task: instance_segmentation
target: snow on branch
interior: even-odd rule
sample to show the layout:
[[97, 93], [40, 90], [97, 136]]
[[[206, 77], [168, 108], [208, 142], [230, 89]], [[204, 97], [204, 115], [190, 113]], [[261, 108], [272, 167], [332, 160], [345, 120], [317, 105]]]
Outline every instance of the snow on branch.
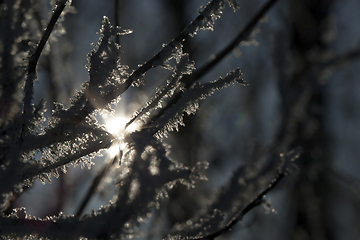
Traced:
[[[37, 67], [40, 56], [59, 18], [70, 1], [62, 0], [56, 2], [53, 14], [44, 33], [34, 52], [29, 59], [24, 89], [23, 112], [14, 123], [7, 125], [0, 140], [1, 157], [0, 180], [0, 192], [2, 207], [0, 218], [0, 237], [11, 238], [88, 239], [133, 238], [143, 219], [151, 219], [151, 212], [159, 210], [161, 199], [169, 197], [169, 191], [179, 183], [193, 189], [198, 181], [207, 179], [204, 172], [208, 167], [207, 161], [196, 162], [189, 167], [171, 158], [169, 149], [163, 138], [183, 124], [183, 114], [196, 114], [200, 101], [229, 85], [238, 83], [246, 87], [247, 83], [242, 78], [242, 73], [238, 68], [228, 73], [226, 77], [202, 84], [198, 83], [192, 86], [203, 72], [195, 72], [195, 64], [183, 50], [183, 43], [188, 36], [193, 37], [200, 29], [212, 30], [215, 22], [221, 15], [226, 3], [235, 10], [239, 7], [235, 0], [213, 0], [200, 9], [198, 16], [175, 38], [167, 44], [151, 59], [130, 73], [127, 66], [121, 64], [119, 50], [120, 46], [116, 42], [116, 36], [129, 34], [132, 30], [125, 30], [117, 26], [113, 27], [107, 17], [103, 18], [99, 41], [88, 56], [89, 81], [84, 82], [81, 90], [74, 95], [70, 107], [66, 109], [61, 103], [54, 103], [55, 108], [50, 116], [46, 116], [45, 100], [36, 105], [32, 104], [34, 91], [33, 85], [37, 78]], [[35, 180], [51, 183], [51, 176], [60, 177], [60, 172], [65, 173], [70, 165], [93, 165], [92, 159], [102, 151], [118, 143], [122, 142], [121, 156], [114, 157], [103, 169], [105, 169], [96, 180], [75, 216], [68, 216], [62, 213], [42, 219], [29, 215], [24, 208], [14, 208], [11, 204], [26, 188], [30, 188]], [[120, 100], [121, 95], [132, 86], [139, 86], [148, 70], [158, 66], [171, 70], [172, 74], [165, 86], [158, 87], [154, 96], [149, 99], [145, 106], [135, 113], [126, 126], [139, 119], [145, 121], [138, 130], [119, 137], [111, 134], [97, 121], [96, 114], [111, 109], [110, 105]], [[294, 160], [298, 158], [301, 152], [297, 149], [282, 156], [283, 163], [278, 170], [278, 175], [267, 188], [233, 218], [228, 223], [225, 227], [209, 235], [198, 233], [194, 239], [212, 239], [231, 229], [250, 210], [263, 203], [265, 195], [276, 186], [281, 179], [289, 173]], [[114, 172], [112, 179], [116, 193], [107, 205], [89, 214], [82, 215], [83, 210], [103, 178], [110, 170]], [[275, 1], [271, 1], [256, 16], [244, 33], [235, 42], [242, 41]], [[209, 219], [208, 223], [218, 222], [223, 216], [216, 209]], [[165, 112], [155, 120], [146, 118], [158, 110]], [[163, 106], [164, 102], [179, 96], [175, 104]], [[224, 56], [218, 56], [213, 64], [222, 60]], [[190, 85], [183, 79], [187, 77], [192, 81]], [[185, 236], [174, 236], [174, 238], [185, 238]], [[170, 66], [170, 62], [175, 62], [175, 66]]]
[[195, 85], [193, 88], [184, 90], [184, 92], [181, 99], [169, 109], [165, 112], [163, 116], [157, 120], [154, 124], [156, 128], [156, 137], [160, 139], [161, 138], [167, 136], [169, 131], [179, 130], [179, 125], [184, 125], [183, 120], [183, 114], [186, 113], [189, 115], [195, 113], [199, 107], [199, 101], [204, 99], [208, 96], [212, 95], [216, 90], [220, 90], [224, 87], [226, 87], [232, 83], [239, 83], [246, 87], [247, 83], [241, 79], [241, 73], [240, 69], [236, 69], [233, 71], [228, 73], [224, 79], [220, 78], [217, 80], [209, 83], [199, 84]]
[[37, 77], [36, 69], [40, 56], [51, 33], [59, 17], [63, 11], [68, 1], [66, 0], [61, 0], [58, 4], [55, 10], [41, 39], [34, 53], [30, 58], [28, 68], [27, 77], [24, 89], [25, 95], [23, 102], [24, 102], [23, 119], [23, 124], [30, 121], [32, 117], [33, 111], [31, 104], [33, 96], [33, 84]]
[[181, 89], [181, 84], [180, 80], [181, 80], [184, 74], [190, 75], [195, 68], [194, 63], [190, 61], [186, 53], [180, 60], [176, 67], [171, 80], [167, 84], [165, 87], [160, 87], [154, 97], [149, 100], [144, 108], [140, 109], [140, 111], [135, 113], [131, 120], [126, 124], [126, 128], [128, 126], [137, 119], [142, 117], [144, 115], [149, 116], [151, 110], [161, 108], [162, 102], [165, 98], [171, 97], [177, 89]]
[[[204, 26], [212, 26], [215, 20], [219, 18], [221, 11], [224, 7], [224, 3], [228, 3], [233, 9], [238, 8], [238, 5], [235, 0], [214, 0], [209, 3], [204, 8], [199, 14], [199, 16], [173, 40], [167, 44], [152, 58], [129, 75], [128, 79], [124, 83], [116, 85], [110, 88], [106, 89], [105, 93], [102, 97], [108, 103], [122, 95], [133, 83], [144, 77], [144, 74], [150, 69], [160, 65], [164, 65], [168, 59], [173, 57], [175, 53], [178, 57], [176, 58], [180, 59], [182, 55], [182, 43], [188, 36], [192, 36], [201, 29], [210, 29]], [[83, 106], [84, 104], [82, 94], [85, 93], [81, 93], [73, 103], [73, 106], [66, 112], [77, 112], [81, 109], [83, 118], [96, 109], [89, 107], [87, 107], [80, 109], [76, 106]]]
[[290, 164], [293, 165], [295, 160], [299, 158], [303, 151], [301, 147], [298, 147], [284, 154], [280, 154], [281, 162], [278, 167], [277, 176], [269, 183], [268, 187], [259, 194], [249, 203], [240, 211], [236, 213], [234, 217], [226, 224], [226, 226], [210, 234], [203, 236], [192, 237], [178, 236], [174, 236], [174, 239], [200, 240], [211, 240], [216, 238], [224, 234], [229, 231], [238, 223], [243, 220], [243, 217], [250, 211], [256, 207], [261, 205], [265, 203], [265, 198], [268, 193], [277, 186], [282, 179], [288, 175], [291, 171], [288, 167]]
[[[68, 110], [61, 107], [53, 112], [54, 117], [60, 119], [67, 119], [67, 121], [57, 121], [54, 125], [54, 129], [61, 129], [69, 122], [76, 124], [82, 121], [99, 107], [102, 108], [118, 97], [128, 89], [132, 84], [146, 73], [150, 68], [165, 64], [169, 59], [174, 57], [180, 61], [182, 54], [183, 56], [181, 43], [190, 33], [194, 33], [200, 29], [204, 22], [211, 21], [215, 21], [222, 12], [220, 11], [226, 2], [233, 8], [238, 8], [236, 1], [212, 0], [203, 10], [199, 15], [188, 27], [151, 59], [132, 73], [125, 82], [120, 79], [120, 75], [127, 75], [124, 71], [128, 67], [120, 65], [119, 59], [115, 59], [118, 47], [114, 42], [112, 37], [119, 34], [122, 35], [131, 33], [131, 30], [124, 30], [120, 28], [115, 28], [111, 26], [108, 18], [104, 17], [101, 33], [102, 35], [97, 46], [98, 50], [92, 52], [89, 56], [90, 68], [89, 66], [90, 84], [86, 83], [83, 86], [83, 90], [77, 93], [72, 101], [72, 105]], [[51, 132], [55, 130], [50, 129], [42, 136], [38, 136], [44, 139], [50, 139], [54, 143], [59, 141], [62, 136], [57, 134], [54, 139]], [[116, 82], [108, 83], [112, 79], [116, 79]], [[121, 69], [121, 74], [115, 71]]]

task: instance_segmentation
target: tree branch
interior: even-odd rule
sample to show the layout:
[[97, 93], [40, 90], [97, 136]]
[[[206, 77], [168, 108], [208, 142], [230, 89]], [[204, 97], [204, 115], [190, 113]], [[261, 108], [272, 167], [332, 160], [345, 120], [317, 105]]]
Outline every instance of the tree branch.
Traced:
[[205, 236], [192, 238], [185, 238], [188, 240], [199, 240], [214, 239], [227, 232], [231, 230], [238, 222], [242, 220], [245, 215], [251, 210], [256, 207], [264, 203], [264, 199], [267, 193], [274, 189], [282, 179], [290, 173], [289, 164], [293, 163], [294, 160], [298, 158], [303, 151], [301, 147], [297, 147], [297, 148], [291, 151], [286, 154], [279, 154], [283, 161], [279, 167], [277, 172], [277, 176], [272, 181], [265, 190], [264, 190], [254, 199], [242, 210], [235, 215], [228, 223], [225, 227], [215, 232]]
[[102, 169], [101, 170], [94, 179], [85, 197], [81, 203], [75, 216], [75, 217], [80, 218], [80, 217], [83, 212], [83, 211], [93, 195], [96, 191], [103, 178], [105, 177], [111, 168], [117, 161], [119, 158], [119, 156], [115, 156], [109, 163], [105, 163]]
[[[247, 40], [257, 24], [277, 1], [278, 0], [269, 0], [240, 32], [230, 44], [218, 53], [216, 54], [214, 59], [199, 69], [194, 71], [192, 75], [188, 76], [184, 76], [183, 81], [185, 85], [185, 88], [189, 88], [197, 81], [206, 74], [212, 69], [222, 60], [237, 46], [243, 41]], [[159, 111], [157, 115], [152, 118], [150, 122], [153, 122], [160, 118], [164, 113], [169, 108], [174, 104], [182, 97], [183, 93], [184, 92], [180, 91], [176, 94], [174, 94], [173, 98], [169, 101], [167, 105]]]
[[33, 84], [36, 78], [36, 68], [41, 54], [49, 37], [60, 15], [66, 6], [67, 0], [63, 0], [57, 7], [53, 14], [43, 35], [34, 53], [30, 58], [27, 73], [28, 73], [27, 78], [24, 89], [25, 93], [24, 102], [24, 112], [23, 110], [24, 123], [32, 114], [31, 102], [33, 97]]

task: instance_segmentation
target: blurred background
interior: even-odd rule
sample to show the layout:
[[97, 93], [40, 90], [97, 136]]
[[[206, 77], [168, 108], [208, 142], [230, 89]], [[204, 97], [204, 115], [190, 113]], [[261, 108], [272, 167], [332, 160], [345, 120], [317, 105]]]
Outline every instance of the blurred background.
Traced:
[[[360, 2], [356, 0], [279, 0], [257, 27], [248, 41], [241, 44], [219, 64], [199, 81], [205, 82], [212, 81], [239, 67], [243, 73], [243, 79], [250, 84], [246, 87], [238, 85], [226, 88], [201, 102], [198, 114], [185, 117], [186, 126], [169, 136], [166, 141], [172, 144], [172, 158], [191, 166], [200, 161], [208, 161], [210, 165], [207, 173], [208, 181], [199, 183], [194, 190], [179, 186], [170, 193], [169, 199], [163, 200], [159, 212], [153, 213], [152, 218], [139, 229], [148, 235], [142, 239], [157, 239], [165, 237], [169, 229], [181, 230], [178, 222], [190, 225], [189, 219], [197, 216], [202, 207], [220, 199], [215, 205], [230, 215], [240, 209], [267, 185], [276, 172], [271, 172], [279, 158], [279, 154], [301, 146], [305, 151], [294, 167], [293, 173], [266, 197], [271, 201], [271, 210], [260, 207], [245, 216], [244, 221], [218, 239], [292, 239], [297, 240], [360, 239], [360, 110], [360, 83], [359, 78], [360, 58]], [[130, 72], [148, 60], [162, 48], [162, 44], [169, 42], [197, 16], [199, 7], [206, 4], [208, 0], [74, 0], [72, 4], [75, 10], [67, 14], [62, 23], [67, 32], [51, 42], [46, 56], [42, 57], [39, 70], [39, 79], [35, 87], [35, 103], [44, 98], [49, 102], [58, 101], [69, 107], [69, 100], [82, 83], [88, 80], [87, 55], [94, 47], [90, 44], [98, 42], [102, 18], [108, 16], [112, 24], [118, 23], [122, 28], [134, 30], [132, 34], [120, 37], [122, 63], [129, 66]], [[84, 195], [109, 153], [104, 152], [104, 157], [95, 159], [96, 164], [92, 169], [70, 168], [69, 173], [53, 180], [52, 185], [37, 183], [17, 200], [17, 206], [26, 206], [28, 213], [41, 217], [62, 211], [68, 214], [75, 214]], [[195, 37], [185, 40], [184, 49], [200, 68], [215, 54], [229, 44], [266, 1], [260, 0], [237, 0], [241, 8], [235, 11], [227, 6], [222, 16], [215, 24], [213, 31], [200, 31]], [[146, 85], [126, 91], [116, 108], [115, 114], [129, 119], [133, 112], [143, 106], [159, 85], [164, 83], [171, 72], [158, 68], [149, 70], [146, 76]], [[107, 204], [113, 194], [112, 179], [109, 175], [101, 184], [97, 195], [92, 198], [85, 211]], [[51, 7], [48, 1], [38, 0], [37, 4], [44, 19], [48, 19]], [[49, 113], [54, 106], [48, 104]]]

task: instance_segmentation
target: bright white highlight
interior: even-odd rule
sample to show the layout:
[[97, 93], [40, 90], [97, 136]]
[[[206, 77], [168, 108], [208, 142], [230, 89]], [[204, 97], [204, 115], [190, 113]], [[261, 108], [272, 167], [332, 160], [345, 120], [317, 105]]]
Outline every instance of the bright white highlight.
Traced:
[[112, 157], [113, 157], [118, 154], [120, 150], [124, 150], [126, 148], [126, 144], [122, 142], [124, 135], [134, 131], [138, 129], [138, 128], [137, 124], [133, 123], [130, 125], [125, 129], [125, 128], [126, 123], [131, 119], [121, 116], [114, 116], [107, 114], [102, 116], [105, 122], [105, 127], [107, 131], [114, 135], [118, 137], [118, 139], [108, 150], [108, 154]]
[[120, 116], [117, 116], [105, 115], [104, 118], [105, 122], [105, 126], [108, 132], [109, 132], [114, 135], [120, 135], [132, 132], [136, 130], [137, 130], [137, 126], [134, 122], [125, 129], [125, 128], [126, 123], [131, 119], [129, 118], [124, 117]]
[[114, 135], [118, 135], [123, 133], [125, 129], [125, 125], [127, 122], [125, 118], [121, 117], [114, 117], [106, 119], [106, 125], [105, 125], [108, 132], [112, 133]]

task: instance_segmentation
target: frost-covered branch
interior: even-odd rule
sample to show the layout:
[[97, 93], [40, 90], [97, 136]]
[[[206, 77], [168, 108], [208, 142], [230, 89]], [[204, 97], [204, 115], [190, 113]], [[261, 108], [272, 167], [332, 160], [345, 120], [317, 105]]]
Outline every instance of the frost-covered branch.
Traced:
[[101, 170], [97, 175], [92, 182], [91, 186], [87, 192], [83, 200], [80, 205], [80, 206], [76, 212], [75, 216], [79, 218], [82, 214], [86, 206], [90, 200], [93, 195], [95, 194], [97, 189], [101, 182], [106, 176], [114, 165], [120, 161], [119, 156], [115, 156], [110, 162], [105, 164]]
[[258, 195], [244, 208], [235, 215], [226, 225], [226, 226], [215, 232], [205, 236], [201, 236], [193, 238], [191, 237], [189, 238], [187, 237], [183, 239], [196, 240], [211, 240], [216, 238], [224, 234], [232, 229], [238, 223], [243, 220], [243, 217], [249, 212], [256, 207], [264, 204], [264, 200], [266, 195], [278, 185], [280, 181], [290, 173], [291, 173], [291, 165], [293, 165], [295, 160], [298, 159], [303, 151], [301, 147], [298, 147], [285, 154], [280, 154], [281, 159], [282, 157], [282, 162], [279, 167], [277, 171], [277, 175], [271, 182], [266, 189], [265, 189]]
[[231, 42], [223, 49], [212, 57], [211, 61], [196, 71], [195, 71], [193, 77], [186, 79], [185, 86], [190, 87], [194, 82], [202, 77], [212, 69], [230, 53], [242, 42], [248, 40], [254, 30], [256, 26], [260, 21], [266, 15], [270, 9], [278, 0], [269, 0], [253, 17]]
[[24, 103], [23, 118], [23, 122], [29, 122], [32, 116], [33, 111], [31, 105], [32, 100], [33, 96], [33, 84], [37, 77], [36, 69], [40, 56], [51, 33], [59, 17], [63, 11], [65, 7], [68, 0], [62, 0], [56, 7], [53, 14], [43, 35], [33, 55], [29, 58], [29, 62], [26, 81], [24, 90], [25, 96], [23, 101]]
[[[161, 197], [179, 181], [185, 184], [192, 184], [191, 179], [197, 175], [197, 169], [191, 170], [186, 167], [176, 164], [166, 157], [166, 152], [162, 145], [153, 140], [153, 135], [147, 129], [140, 132], [135, 132], [129, 136], [126, 140], [129, 144], [132, 160], [129, 166], [133, 171], [123, 174], [123, 178], [118, 181], [119, 192], [117, 200], [104, 208], [98, 211], [79, 219], [75, 217], [61, 215], [44, 219], [36, 219], [26, 214], [25, 210], [18, 209], [9, 217], [0, 217], [0, 231], [3, 236], [11, 236], [14, 232], [15, 227], [22, 229], [16, 232], [16, 236], [20, 237], [32, 235], [54, 239], [76, 239], [80, 237], [84, 237], [93, 239], [105, 235], [118, 237], [127, 232], [123, 226], [128, 222], [135, 221], [138, 216], [144, 216], [148, 211], [150, 205], [155, 206], [159, 198]], [[158, 164], [154, 165], [150, 158], [157, 157]], [[34, 224], [38, 228], [33, 228]]]
[[[62, 107], [54, 111], [53, 116], [61, 119], [65, 119], [68, 121], [60, 121], [55, 125], [53, 129], [49, 129], [43, 136], [34, 136], [33, 141], [42, 142], [40, 138], [47, 140], [46, 144], [56, 143], [64, 136], [58, 135], [55, 136], [51, 133], [57, 129], [63, 129], [68, 122], [76, 125], [81, 122], [94, 111], [99, 107], [103, 107], [118, 97], [123, 93], [136, 81], [150, 69], [157, 66], [165, 64], [169, 58], [177, 57], [179, 62], [182, 54], [182, 46], [181, 42], [185, 40], [187, 36], [193, 36], [201, 29], [211, 29], [212, 23], [222, 14], [221, 10], [226, 2], [235, 9], [238, 7], [236, 1], [222, 0], [212, 0], [203, 10], [196, 19], [173, 40], [168, 44], [157, 54], [143, 65], [136, 70], [127, 78], [125, 82], [121, 81], [113, 84], [106, 85], [106, 81], [113, 76], [114, 72], [118, 66], [118, 61], [116, 58], [117, 46], [111, 42], [110, 38], [119, 34], [128, 34], [130, 31], [114, 28], [110, 25], [108, 18], [104, 18], [102, 32], [103, 37], [99, 42], [97, 50], [92, 52], [89, 61], [93, 63], [94, 68], [89, 67], [90, 84], [85, 84], [83, 91], [78, 92], [73, 100], [72, 105], [69, 109], [62, 109]], [[88, 92], [90, 93], [88, 102], [86, 94]], [[102, 60], [106, 60], [109, 64], [104, 64]], [[97, 88], [103, 84], [102, 88]], [[105, 55], [99, 55], [105, 53]]]
[[[246, 41], [254, 30], [256, 26], [260, 21], [277, 1], [278, 0], [269, 0], [254, 16], [238, 34], [232, 42], [222, 50], [218, 53], [214, 55], [215, 57], [210, 60], [207, 64], [196, 70], [191, 75], [184, 77], [182, 81], [185, 88], [189, 88], [197, 81], [201, 78], [211, 70], [239, 45], [242, 41]], [[178, 91], [178, 92], [174, 94], [173, 98], [168, 102], [166, 106], [162, 108], [157, 115], [152, 117], [152, 121], [154, 121], [163, 115], [165, 111], [178, 101], [181, 97], [183, 93], [182, 91]]]
[[[180, 59], [182, 51], [182, 42], [189, 36], [193, 36], [201, 29], [212, 29], [213, 23], [222, 14], [221, 10], [226, 2], [233, 8], [238, 8], [238, 4], [233, 0], [213, 0], [206, 5], [206, 6], [196, 19], [191, 22], [189, 26], [184, 29], [180, 34], [169, 43], [164, 46], [157, 54], [130, 74], [130, 75], [124, 83], [113, 86], [106, 89], [106, 93], [102, 96], [102, 100], [109, 103], [120, 96], [135, 82], [142, 78], [149, 69], [165, 64], [167, 60], [175, 54], [179, 55], [178, 59]], [[64, 114], [69, 115], [73, 115], [73, 118], [78, 117], [84, 118], [89, 114], [95, 110], [95, 108], [91, 107], [84, 101], [85, 99], [83, 95], [85, 93], [79, 93], [79, 96], [75, 100], [72, 107], [67, 110], [56, 113], [58, 117]]]
[[[212, 30], [215, 22], [221, 15], [226, 4], [235, 10], [239, 7], [235, 0], [213, 0], [200, 9], [198, 16], [176, 37], [167, 44], [147, 62], [132, 71], [120, 61], [119, 36], [133, 32], [119, 27], [117, 13], [119, 1], [115, 0], [115, 27], [111, 25], [108, 17], [103, 18], [99, 39], [88, 57], [88, 70], [89, 80], [83, 83], [80, 91], [76, 92], [67, 109], [60, 103], [52, 103], [55, 109], [47, 116], [45, 100], [36, 105], [32, 104], [39, 59], [57, 21], [70, 1], [60, 0], [55, 7], [49, 23], [28, 63], [24, 89], [23, 112], [14, 121], [1, 125], [0, 150], [0, 191], [2, 210], [0, 217], [0, 236], [6, 238], [93, 239], [108, 239], [133, 238], [144, 220], [152, 220], [152, 212], [159, 210], [163, 198], [169, 198], [169, 192], [177, 185], [181, 184], [190, 189], [196, 187], [197, 181], [206, 179], [204, 171], [209, 167], [206, 161], [197, 161], [187, 166], [171, 156], [166, 137], [171, 131], [179, 130], [179, 125], [184, 125], [183, 118], [185, 114], [195, 114], [199, 107], [199, 102], [212, 95], [216, 91], [233, 84], [248, 85], [243, 79], [241, 71], [237, 68], [214, 81], [200, 84], [196, 82], [216, 65], [242, 41], [246, 40], [258, 22], [277, 0], [270, 0], [253, 18], [230, 45], [223, 50], [209, 63], [199, 70], [195, 71], [195, 63], [183, 49], [183, 42], [189, 37], [193, 37], [200, 29]], [[59, 177], [61, 173], [67, 173], [67, 168], [72, 165], [93, 165], [92, 159], [103, 150], [121, 142], [119, 149], [121, 161], [116, 157], [106, 160], [102, 169], [95, 178], [79, 206], [75, 206], [75, 216], [62, 214], [60, 207], [43, 219], [27, 214], [25, 208], [18, 208], [14, 203], [24, 190], [31, 188], [36, 179], [44, 183], [51, 183], [52, 177]], [[145, 75], [150, 69], [159, 66], [171, 71], [171, 75], [164, 86], [159, 86], [154, 96], [150, 97], [146, 105], [133, 115], [132, 119], [126, 124], [125, 128], [136, 120], [143, 121], [137, 130], [120, 134], [111, 134], [97, 121], [104, 111], [113, 111], [111, 108], [130, 87], [143, 84]], [[194, 235], [188, 235], [195, 239], [215, 238], [234, 227], [250, 210], [263, 203], [265, 194], [272, 190], [289, 171], [290, 162], [298, 157], [300, 149], [282, 156], [284, 161], [278, 171], [278, 175], [269, 186], [233, 218], [228, 223], [225, 227], [209, 235], [198, 232]], [[107, 205], [84, 215], [84, 210], [105, 178], [110, 178], [114, 188], [112, 198]], [[9, 12], [10, 15], [19, 10], [19, 0]], [[210, 219], [218, 223], [218, 214]], [[212, 205], [214, 212], [221, 212]], [[185, 238], [186, 232], [178, 237]], [[10, 33], [12, 28], [6, 28]]]
[[150, 123], [156, 126], [156, 136], [159, 138], [166, 136], [169, 131], [178, 130], [178, 125], [184, 125], [183, 120], [183, 116], [184, 112], [189, 115], [194, 114], [199, 107], [199, 101], [204, 99], [208, 96], [212, 95], [215, 91], [227, 86], [232, 83], [238, 83], [245, 86], [248, 84], [241, 79], [241, 72], [238, 68], [235, 71], [229, 72], [225, 78], [220, 78], [214, 82], [206, 83], [200, 85], [196, 85], [190, 89], [185, 89], [180, 100], [164, 113], [164, 115], [155, 122]]
[[125, 127], [127, 127], [131, 124], [137, 119], [142, 117], [145, 114], [149, 114], [150, 110], [159, 108], [164, 98], [168, 98], [172, 96], [176, 90], [182, 89], [180, 80], [181, 80], [184, 74], [188, 74], [189, 75], [191, 74], [193, 69], [195, 68], [193, 63], [190, 63], [188, 56], [189, 55], [184, 55], [181, 59], [174, 72], [172, 78], [165, 87], [159, 88], [157, 91], [156, 95], [152, 98], [146, 103], [146, 107], [143, 108], [132, 117]]

